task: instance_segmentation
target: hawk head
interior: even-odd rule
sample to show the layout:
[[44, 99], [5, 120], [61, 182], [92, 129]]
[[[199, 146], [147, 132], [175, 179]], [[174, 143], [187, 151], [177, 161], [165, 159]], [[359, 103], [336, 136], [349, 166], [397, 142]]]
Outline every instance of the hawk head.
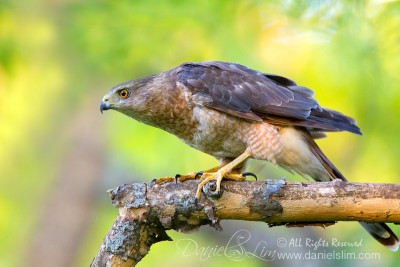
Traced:
[[108, 93], [104, 96], [100, 104], [100, 111], [102, 112], [105, 110], [113, 109], [136, 119], [138, 114], [144, 115], [148, 106], [148, 104], [152, 97], [153, 91], [154, 86], [153, 85], [154, 76], [150, 76], [145, 78], [124, 82], [117, 85], [110, 89]]

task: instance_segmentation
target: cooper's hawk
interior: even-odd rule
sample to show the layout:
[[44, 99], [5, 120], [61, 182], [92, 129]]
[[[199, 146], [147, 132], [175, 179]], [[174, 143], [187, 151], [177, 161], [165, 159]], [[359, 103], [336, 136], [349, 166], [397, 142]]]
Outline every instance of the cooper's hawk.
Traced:
[[[139, 79], [122, 83], [112, 88], [104, 97], [100, 106], [100, 111], [114, 109], [137, 120], [172, 133], [188, 145], [211, 155], [219, 160], [220, 166], [205, 172], [204, 177], [197, 190], [196, 197], [200, 198], [202, 187], [211, 180], [217, 180], [217, 193], [223, 178], [240, 180], [245, 178], [239, 174], [248, 158], [270, 161], [292, 172], [311, 177], [317, 181], [330, 181], [334, 179], [346, 180], [315, 143], [314, 139], [326, 136], [323, 132], [348, 131], [357, 134], [362, 134], [353, 119], [336, 111], [321, 107], [313, 97], [313, 91], [281, 76], [259, 72], [238, 64], [212, 61], [199, 63], [185, 63], [169, 71]], [[398, 250], [399, 240], [385, 223], [359, 223], [378, 241], [392, 250]]]

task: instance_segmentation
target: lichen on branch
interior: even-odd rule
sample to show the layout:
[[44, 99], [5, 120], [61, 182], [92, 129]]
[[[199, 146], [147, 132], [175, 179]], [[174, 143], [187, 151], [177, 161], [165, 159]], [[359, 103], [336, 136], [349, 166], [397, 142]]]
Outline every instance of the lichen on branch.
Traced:
[[330, 225], [337, 221], [389, 222], [400, 223], [400, 185], [394, 184], [382, 184], [350, 183], [339, 180], [328, 182], [288, 182], [282, 180], [267, 180], [263, 182], [241, 182], [223, 181], [220, 196], [214, 195], [215, 185], [211, 182], [205, 186], [200, 201], [195, 201], [195, 194], [199, 181], [172, 182], [163, 184], [147, 184], [143, 183], [125, 184], [108, 191], [113, 205], [119, 209], [119, 214], [111, 229], [105, 237], [98, 253], [91, 266], [104, 266], [108, 264], [120, 264], [117, 266], [133, 266], [147, 254], [152, 244], [161, 241], [170, 240], [165, 230], [175, 230], [189, 233], [196, 230], [203, 225], [209, 225], [221, 231], [220, 220], [227, 219], [258, 221], [262, 221], [272, 225], [302, 226], [307, 225]]

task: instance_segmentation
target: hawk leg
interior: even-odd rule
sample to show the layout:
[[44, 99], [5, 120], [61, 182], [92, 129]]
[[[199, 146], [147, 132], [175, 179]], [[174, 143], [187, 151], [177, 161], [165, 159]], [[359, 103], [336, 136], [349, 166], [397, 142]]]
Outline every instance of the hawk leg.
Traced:
[[160, 184], [169, 182], [178, 181], [183, 182], [189, 180], [195, 180], [201, 178], [205, 178], [199, 185], [196, 192], [196, 199], [200, 199], [202, 189], [204, 185], [213, 180], [217, 180], [217, 185], [216, 192], [219, 193], [220, 191], [220, 184], [224, 178], [228, 180], [237, 181], [244, 181], [247, 176], [252, 176], [257, 179], [256, 175], [250, 172], [246, 172], [241, 174], [236, 172], [241, 170], [242, 165], [251, 155], [250, 151], [246, 150], [244, 153], [230, 162], [210, 169], [205, 171], [195, 173], [195, 172], [190, 173], [185, 175], [180, 175], [178, 174], [174, 177], [161, 177], [152, 181], [157, 184]]
[[213, 180], [217, 180], [217, 185], [216, 192], [219, 193], [220, 191], [220, 185], [223, 178], [236, 181], [241, 181], [245, 180], [245, 175], [231, 173], [233, 169], [239, 165], [240, 165], [250, 157], [251, 155], [250, 151], [246, 150], [245, 152], [238, 157], [234, 159], [234, 160], [218, 169], [216, 172], [212, 173], [204, 173], [203, 176], [205, 177], [204, 179], [199, 185], [197, 189], [196, 195], [196, 199], [200, 199], [202, 189], [204, 185]]

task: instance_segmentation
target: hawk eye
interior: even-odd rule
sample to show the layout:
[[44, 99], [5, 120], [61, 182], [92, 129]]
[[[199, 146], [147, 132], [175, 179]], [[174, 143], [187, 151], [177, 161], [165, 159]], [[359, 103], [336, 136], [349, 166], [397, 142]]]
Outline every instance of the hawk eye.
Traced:
[[129, 91], [127, 89], [123, 89], [118, 91], [118, 95], [121, 99], [125, 99], [129, 97]]

